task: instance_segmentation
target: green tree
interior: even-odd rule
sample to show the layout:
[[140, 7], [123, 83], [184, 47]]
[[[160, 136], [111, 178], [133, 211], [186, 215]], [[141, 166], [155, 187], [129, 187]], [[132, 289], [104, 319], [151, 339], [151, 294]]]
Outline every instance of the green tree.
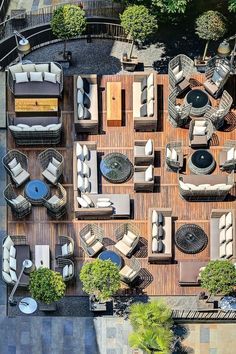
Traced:
[[227, 260], [218, 260], [214, 261], [210, 261], [207, 265], [205, 269], [201, 273], [201, 287], [205, 288], [212, 295], [222, 294], [223, 295], [228, 294], [233, 291], [236, 284], [236, 270], [234, 264]]
[[124, 12], [120, 16], [121, 21], [121, 25], [124, 29], [126, 34], [132, 38], [132, 43], [130, 52], [129, 56], [131, 59], [134, 43], [134, 41], [138, 40], [142, 42], [146, 39], [158, 28], [157, 23], [155, 18], [145, 6], [141, 5], [134, 5], [126, 8]]
[[129, 318], [134, 331], [129, 335], [129, 342], [130, 346], [134, 348], [138, 348], [143, 350], [147, 353], [160, 353], [167, 354], [170, 352], [170, 348], [173, 338], [173, 334], [171, 329], [173, 322], [171, 317], [172, 311], [164, 302], [160, 301], [155, 301], [147, 303], [136, 303], [131, 305], [130, 310], [130, 314]]
[[95, 295], [98, 300], [102, 301], [107, 301], [113, 295], [117, 292], [120, 287], [120, 276], [118, 267], [113, 263], [109, 260], [104, 261], [97, 259], [95, 261], [84, 264], [81, 270], [80, 275], [80, 279], [83, 284], [83, 290], [91, 295]]
[[61, 274], [50, 269], [42, 267], [31, 273], [30, 276], [29, 288], [31, 296], [36, 300], [49, 304], [55, 301], [59, 300], [64, 296], [66, 287]]
[[190, 0], [152, 0], [152, 4], [154, 8], [155, 8], [162, 13], [174, 14], [175, 13], [184, 13], [188, 4]]
[[86, 22], [85, 13], [79, 6], [75, 5], [63, 5], [56, 9], [53, 14], [51, 22], [51, 28], [54, 35], [58, 38], [64, 40], [64, 48], [63, 55], [65, 58], [66, 52], [66, 46], [67, 40], [73, 38], [82, 34], [85, 30], [86, 26]]
[[217, 11], [213, 11], [211, 10], [204, 13], [196, 19], [196, 24], [195, 31], [199, 38], [203, 39], [207, 41], [205, 47], [204, 53], [202, 59], [205, 60], [206, 55], [208, 47], [210, 40], [214, 40], [215, 41], [219, 39], [225, 34], [226, 30], [226, 21], [223, 15]]
[[228, 5], [228, 10], [231, 12], [236, 12], [236, 0], [229, 0]]

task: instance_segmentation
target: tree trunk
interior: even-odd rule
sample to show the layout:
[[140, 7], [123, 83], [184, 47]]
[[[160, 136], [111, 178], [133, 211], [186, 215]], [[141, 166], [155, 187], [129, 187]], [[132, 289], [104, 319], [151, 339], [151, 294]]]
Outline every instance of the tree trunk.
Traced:
[[64, 47], [63, 54], [63, 58], [66, 59], [66, 48], [67, 42], [68, 41], [64, 40]]
[[205, 48], [202, 59], [204, 62], [207, 52], [208, 46], [210, 41], [208, 40], [206, 43]]
[[129, 58], [131, 59], [134, 45], [134, 40], [132, 40], [131, 49], [130, 48]]

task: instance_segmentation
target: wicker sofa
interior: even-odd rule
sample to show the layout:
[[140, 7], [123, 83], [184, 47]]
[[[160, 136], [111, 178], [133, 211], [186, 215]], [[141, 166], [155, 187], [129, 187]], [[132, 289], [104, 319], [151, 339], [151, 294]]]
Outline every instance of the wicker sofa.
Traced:
[[[170, 261], [172, 258], [172, 218], [172, 208], [149, 208], [148, 213], [148, 261], [151, 263], [155, 262]], [[154, 251], [155, 246], [153, 240], [154, 238], [158, 237], [158, 223], [157, 216], [160, 212], [161, 216], [162, 214], [163, 220], [160, 224], [165, 232], [158, 238], [161, 239], [162, 247], [163, 247], [161, 251], [156, 250]]]
[[133, 109], [134, 129], [138, 131], [157, 131], [157, 90], [156, 73], [151, 73], [147, 74], [141, 73], [134, 73], [133, 90]]
[[[26, 98], [35, 97], [41, 98], [46, 97], [60, 97], [63, 89], [63, 72], [62, 68], [60, 64], [55, 62], [48, 63], [38, 63], [24, 64], [20, 63], [13, 65], [8, 68], [8, 86], [11, 91], [15, 97], [28, 97]], [[30, 74], [31, 72], [35, 73], [42, 74], [42, 81], [38, 81], [38, 78], [34, 80]], [[21, 74], [23, 73], [27, 73], [26, 78], [21, 78], [17, 77], [17, 74]], [[54, 78], [46, 78], [45, 73], [54, 74]], [[51, 82], [55, 80], [55, 82]]]
[[[98, 84], [97, 75], [84, 75], [82, 76], [74, 75], [73, 79], [74, 93], [74, 123], [75, 129], [77, 133], [81, 133], [86, 132], [84, 133], [98, 134]], [[82, 98], [82, 102], [80, 105], [79, 103]], [[78, 92], [81, 91], [82, 95]], [[84, 106], [86, 109], [85, 111]]]

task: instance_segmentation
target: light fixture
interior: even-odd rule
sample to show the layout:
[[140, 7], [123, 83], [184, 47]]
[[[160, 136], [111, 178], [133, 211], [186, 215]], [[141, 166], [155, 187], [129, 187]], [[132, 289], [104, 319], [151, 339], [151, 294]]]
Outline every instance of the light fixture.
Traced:
[[14, 31], [15, 38], [17, 46], [17, 49], [20, 61], [22, 61], [22, 55], [25, 55], [29, 53], [30, 51], [30, 44], [28, 39], [27, 39], [21, 34], [17, 31]]
[[231, 51], [231, 49], [228, 41], [227, 40], [223, 40], [223, 42], [221, 42], [217, 50], [217, 54], [221, 57], [226, 57], [230, 55]]

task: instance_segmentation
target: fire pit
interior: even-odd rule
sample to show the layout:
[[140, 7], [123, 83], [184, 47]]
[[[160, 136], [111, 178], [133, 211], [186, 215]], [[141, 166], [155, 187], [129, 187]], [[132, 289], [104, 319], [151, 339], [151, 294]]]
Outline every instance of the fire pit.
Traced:
[[197, 225], [193, 224], [188, 224], [181, 226], [177, 231], [175, 235], [175, 241], [176, 245], [179, 249], [180, 250], [185, 253], [192, 254], [198, 253], [204, 249], [207, 246], [208, 240], [207, 236], [202, 228]]

